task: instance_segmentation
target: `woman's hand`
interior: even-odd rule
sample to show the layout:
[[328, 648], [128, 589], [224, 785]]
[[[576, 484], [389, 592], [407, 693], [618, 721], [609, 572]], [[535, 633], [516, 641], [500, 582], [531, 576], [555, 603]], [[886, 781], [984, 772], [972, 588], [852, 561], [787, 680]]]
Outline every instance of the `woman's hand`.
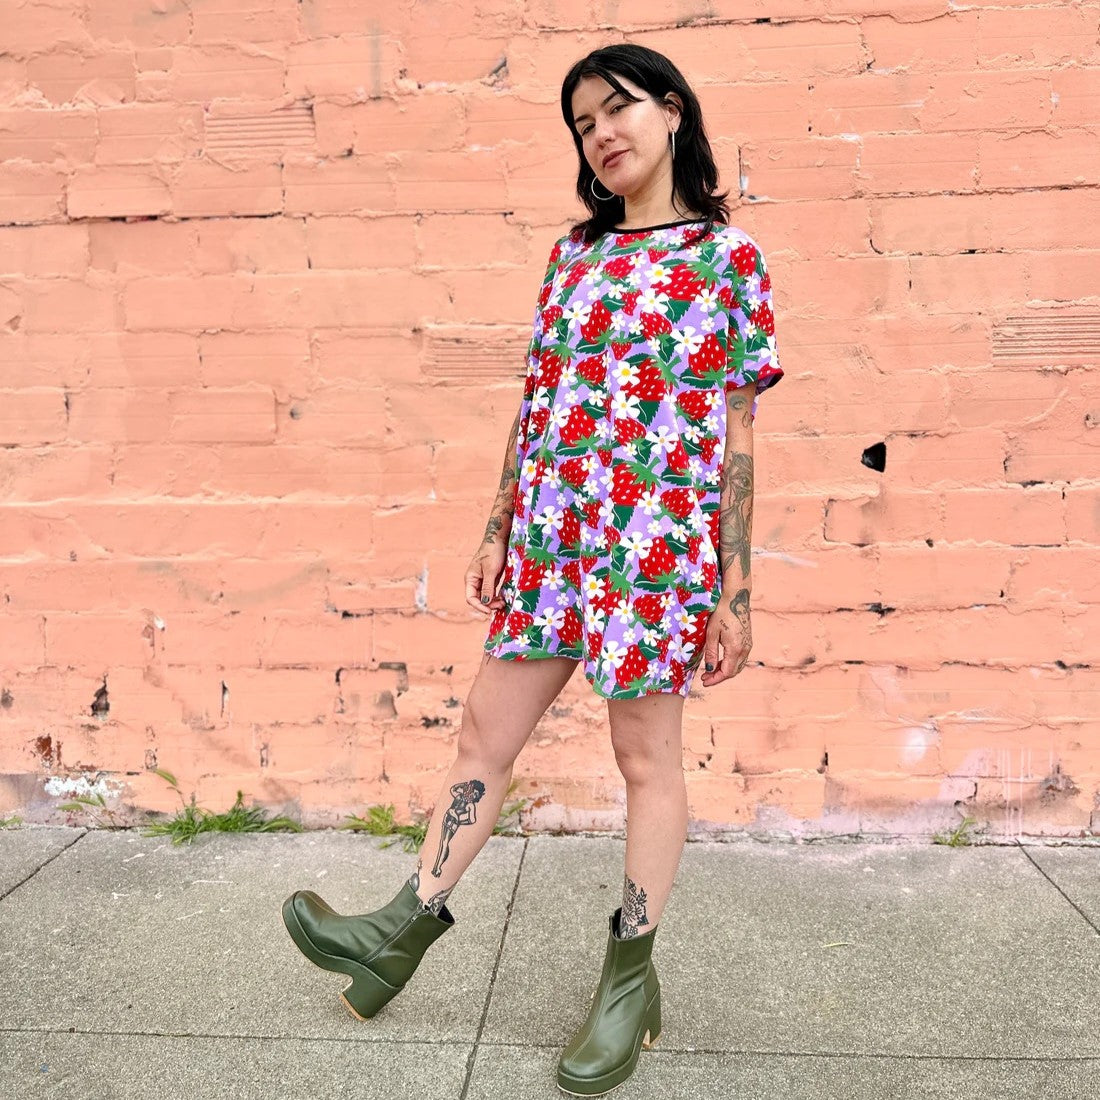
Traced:
[[[505, 606], [503, 596], [494, 595], [498, 580], [504, 568], [508, 548], [506, 542], [494, 538], [479, 547], [465, 573], [466, 600], [469, 605], [489, 616]], [[489, 602], [482, 602], [482, 597], [486, 597]]]
[[[750, 594], [748, 589], [743, 588], [731, 597], [720, 596], [718, 605], [711, 614], [707, 627], [703, 659], [703, 670], [699, 678], [705, 687], [710, 687], [739, 674], [746, 662], [752, 646], [751, 626], [749, 600]], [[708, 664], [713, 671], [706, 671]]]

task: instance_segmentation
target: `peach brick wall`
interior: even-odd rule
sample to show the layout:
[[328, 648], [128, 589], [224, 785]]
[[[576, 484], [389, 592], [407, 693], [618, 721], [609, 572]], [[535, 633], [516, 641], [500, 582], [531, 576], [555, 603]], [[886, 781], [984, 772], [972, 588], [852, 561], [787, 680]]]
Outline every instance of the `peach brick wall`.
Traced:
[[[122, 823], [180, 805], [153, 767], [170, 769], [206, 808], [227, 809], [236, 793], [317, 826], [389, 801], [403, 820], [432, 806], [449, 763], [487, 624], [463, 603], [462, 574], [481, 537], [520, 392], [534, 297], [549, 245], [581, 211], [571, 194], [576, 165], [556, 103], [565, 69], [588, 48], [624, 38], [667, 52], [697, 87], [735, 221], [762, 244], [772, 269], [784, 382], [762, 400], [757, 426], [753, 657], [741, 677], [687, 700], [684, 755], [694, 831], [747, 828], [766, 833], [930, 833], [974, 816], [990, 836], [1100, 834], [1100, 363], [1100, 3], [849, 0], [436, 2], [335, 0], [2, 0], [0, 123], [0, 812], [60, 824], [67, 796], [98, 790]], [[621, 827], [625, 804], [601, 701], [577, 673], [516, 762], [531, 828]], [[885, 471], [861, 463], [864, 448], [883, 442]]]

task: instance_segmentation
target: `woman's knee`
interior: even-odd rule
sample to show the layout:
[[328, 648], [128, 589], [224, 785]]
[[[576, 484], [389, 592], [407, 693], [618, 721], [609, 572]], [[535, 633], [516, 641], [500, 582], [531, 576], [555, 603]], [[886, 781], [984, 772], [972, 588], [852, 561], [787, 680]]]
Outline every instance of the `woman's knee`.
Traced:
[[615, 710], [611, 723], [611, 736], [614, 753], [620, 771], [627, 783], [642, 783], [654, 781], [667, 781], [670, 775], [680, 774], [682, 770], [681, 738], [678, 713], [658, 714], [653, 709], [642, 707], [620, 707]]
[[502, 771], [512, 766], [519, 750], [514, 747], [513, 740], [507, 735], [500, 715], [483, 715], [480, 706], [471, 698], [464, 709], [457, 741], [457, 756], [460, 761], [468, 761], [473, 766], [487, 766], [497, 771]]

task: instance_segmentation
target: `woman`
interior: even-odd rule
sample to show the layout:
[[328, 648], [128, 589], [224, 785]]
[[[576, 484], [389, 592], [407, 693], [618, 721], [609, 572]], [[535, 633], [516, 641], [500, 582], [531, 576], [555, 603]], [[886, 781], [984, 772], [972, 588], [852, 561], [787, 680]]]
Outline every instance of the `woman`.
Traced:
[[[607, 699], [613, 749], [625, 782], [628, 820], [622, 903], [610, 917], [604, 966], [585, 1022], [561, 1054], [557, 1084], [572, 1095], [599, 1095], [625, 1081], [660, 1030], [660, 988], [650, 953], [686, 839], [688, 812], [681, 743], [682, 707], [700, 663], [706, 662], [701, 682], [710, 688], [740, 673], [750, 652], [750, 545], [753, 491], [752, 428], [757, 394], [783, 377], [776, 357], [769, 274], [752, 238], [730, 225], [697, 99], [676, 67], [653, 50], [625, 43], [596, 50], [574, 65], [563, 82], [560, 104], [579, 158], [577, 193], [591, 215], [554, 243], [540, 291], [522, 401], [508, 440], [500, 488], [483, 541], [466, 574], [466, 601], [489, 617], [482, 664], [465, 703], [456, 758], [436, 804], [422, 851], [439, 851], [430, 880], [421, 884], [421, 863], [388, 906], [358, 917], [335, 914], [313, 891], [298, 891], [283, 904], [284, 919], [296, 943], [313, 962], [354, 977], [342, 998], [359, 1018], [369, 1017], [404, 987], [432, 942], [455, 923], [445, 899], [493, 831], [520, 748], [580, 663], [595, 693]], [[482, 812], [471, 813], [476, 789]]]

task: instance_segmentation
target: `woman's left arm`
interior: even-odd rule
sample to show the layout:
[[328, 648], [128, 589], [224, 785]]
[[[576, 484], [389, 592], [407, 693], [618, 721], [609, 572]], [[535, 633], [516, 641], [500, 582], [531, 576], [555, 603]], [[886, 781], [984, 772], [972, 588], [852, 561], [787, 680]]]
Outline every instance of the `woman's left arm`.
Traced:
[[725, 443], [720, 478], [719, 531], [719, 570], [721, 595], [708, 623], [701, 681], [707, 687], [738, 674], [747, 660], [752, 645], [750, 611], [751, 583], [751, 541], [754, 486], [752, 419], [751, 410], [757, 384], [753, 381], [743, 386], [726, 390], [727, 416]]

